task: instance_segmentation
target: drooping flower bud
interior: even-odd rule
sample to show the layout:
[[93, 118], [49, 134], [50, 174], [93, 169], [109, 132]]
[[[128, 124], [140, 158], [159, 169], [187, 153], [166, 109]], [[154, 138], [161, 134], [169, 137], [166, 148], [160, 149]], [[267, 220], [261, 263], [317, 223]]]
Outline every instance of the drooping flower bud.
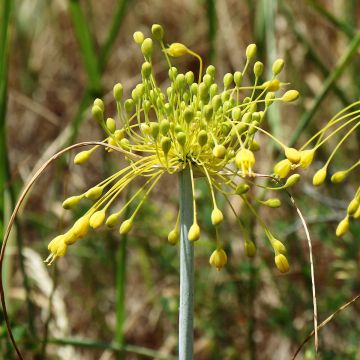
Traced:
[[227, 262], [227, 256], [225, 252], [222, 248], [218, 248], [220, 249], [216, 249], [211, 255], [209, 261], [210, 265], [214, 266], [219, 272], [221, 270], [223, 266], [225, 266]]
[[196, 223], [194, 223], [190, 228], [188, 234], [188, 240], [191, 241], [195, 241], [199, 240], [200, 236], [200, 228], [198, 224]]
[[255, 256], [256, 254], [256, 246], [253, 241], [249, 240], [246, 240], [244, 246], [245, 252], [247, 256], [251, 258]]
[[349, 219], [347, 215], [343, 220], [340, 221], [337, 227], [336, 232], [336, 236], [341, 237], [347, 233], [349, 229]]
[[123, 235], [129, 233], [133, 226], [133, 220], [131, 218], [124, 221], [123, 222], [120, 227], [119, 231], [120, 235]]
[[274, 173], [280, 177], [281, 178], [286, 178], [289, 173], [291, 169], [291, 162], [287, 159], [286, 159], [279, 161], [274, 167]]
[[73, 233], [77, 238], [81, 238], [85, 236], [88, 232], [89, 226], [89, 217], [86, 215], [84, 215], [76, 221], [71, 229], [71, 230]]
[[354, 215], [359, 207], [360, 205], [360, 203], [358, 199], [354, 198], [349, 204], [347, 209], [347, 213], [350, 215]]
[[285, 155], [286, 157], [291, 163], [296, 164], [300, 162], [301, 158], [301, 154], [297, 149], [293, 148], [285, 147]]
[[96, 229], [100, 227], [103, 223], [105, 219], [106, 215], [106, 214], [105, 210], [101, 210], [97, 211], [90, 217], [89, 224], [93, 229]]
[[216, 226], [220, 224], [223, 220], [224, 218], [223, 214], [220, 209], [216, 208], [214, 208], [211, 214], [211, 221], [214, 226]]
[[314, 174], [313, 179], [312, 181], [314, 186], [320, 186], [324, 182], [326, 178], [327, 172], [326, 168], [325, 167], [320, 169]]
[[279, 254], [275, 256], [275, 264], [277, 268], [281, 273], [285, 273], [289, 271], [290, 268], [289, 265], [287, 258], [282, 254]]
[[180, 235], [178, 230], [176, 229], [174, 229], [170, 231], [168, 235], [168, 242], [172, 245], [176, 245], [178, 243], [179, 239], [179, 235]]
[[315, 149], [310, 149], [308, 150], [304, 150], [300, 152], [301, 157], [300, 160], [300, 166], [305, 169], [309, 167], [313, 161], [315, 153]]
[[62, 203], [62, 207], [65, 209], [70, 209], [78, 204], [83, 197], [82, 195], [77, 195], [79, 196], [72, 196], [68, 198]]

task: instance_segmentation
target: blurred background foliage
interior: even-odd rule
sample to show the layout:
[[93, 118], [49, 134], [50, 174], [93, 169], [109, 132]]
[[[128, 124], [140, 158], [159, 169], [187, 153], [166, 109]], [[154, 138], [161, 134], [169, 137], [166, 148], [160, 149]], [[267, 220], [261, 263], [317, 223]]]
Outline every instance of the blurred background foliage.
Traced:
[[[259, 58], [269, 70], [275, 57], [284, 57], [286, 64], [282, 79], [301, 92], [301, 98], [296, 104], [276, 108], [268, 115], [268, 128], [279, 138], [299, 145], [344, 106], [360, 98], [360, 71], [359, 40], [360, 2], [356, 0], [260, 0], [256, 1], [214, 0], [101, 0], [2, 0], [0, 28], [0, 164], [1, 232], [21, 190], [44, 160], [66, 145], [76, 141], [101, 139], [101, 131], [90, 119], [89, 105], [95, 97], [102, 97], [111, 113], [114, 109], [111, 86], [121, 80], [128, 95], [138, 81], [142, 57], [131, 35], [138, 29], [149, 35], [150, 24], [159, 23], [164, 26], [166, 43], [181, 41], [201, 54], [206, 64], [215, 63], [219, 74], [243, 69], [245, 47], [255, 41], [259, 49]], [[177, 344], [178, 272], [178, 248], [167, 244], [166, 236], [176, 220], [177, 204], [177, 186], [169, 179], [165, 179], [142, 211], [134, 231], [124, 240], [114, 231], [92, 232], [51, 268], [44, 266], [48, 240], [71, 223], [85, 208], [80, 208], [73, 214], [62, 210], [61, 203], [66, 196], [82, 191], [123, 165], [117, 154], [106, 158], [100, 152], [82, 169], [72, 167], [73, 153], [49, 168], [33, 189], [19, 215], [6, 256], [4, 283], [14, 334], [27, 359], [170, 359], [175, 356]], [[220, 273], [209, 267], [208, 259], [214, 247], [214, 233], [209, 219], [212, 208], [206, 185], [199, 182], [197, 194], [203, 231], [202, 239], [196, 246], [195, 359], [289, 359], [312, 328], [312, 298], [307, 244], [295, 212], [284, 195], [282, 208], [276, 211], [261, 210], [261, 214], [271, 226], [278, 238], [286, 242], [292, 271], [285, 276], [279, 275], [273, 264], [273, 256], [258, 226], [244, 208], [242, 216], [249, 233], [259, 247], [255, 260], [246, 259], [238, 226], [229, 209], [223, 231], [229, 263]], [[313, 239], [319, 318], [320, 322], [359, 292], [360, 228], [359, 223], [352, 223], [350, 232], [341, 240], [334, 233], [359, 180], [354, 173], [345, 184], [335, 186], [328, 183], [318, 190], [311, 187], [311, 176], [329, 155], [331, 148], [327, 146], [296, 188], [294, 195], [309, 224]], [[360, 359], [360, 305], [355, 303], [340, 314], [320, 332], [321, 359]], [[329, 172], [338, 170], [359, 152], [359, 132], [337, 156]], [[259, 138], [264, 150], [257, 161], [257, 169], [269, 173], [278, 155], [276, 148]], [[0, 356], [4, 359], [16, 358], [7, 338], [5, 325], [0, 321]], [[166, 63], [158, 50], [155, 71], [160, 80], [166, 77]], [[182, 70], [197, 70], [197, 61], [189, 57], [175, 63]], [[311, 341], [298, 358], [313, 359]]]

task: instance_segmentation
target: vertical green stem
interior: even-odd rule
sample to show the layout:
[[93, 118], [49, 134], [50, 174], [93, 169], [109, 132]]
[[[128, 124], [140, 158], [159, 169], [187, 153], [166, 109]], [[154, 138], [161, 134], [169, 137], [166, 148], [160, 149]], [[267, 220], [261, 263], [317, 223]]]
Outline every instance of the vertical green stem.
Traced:
[[[120, 243], [116, 258], [116, 322], [115, 337], [116, 343], [121, 346], [125, 346], [124, 339], [125, 310], [125, 301], [126, 279], [126, 252], [128, 236], [126, 234], [121, 236]], [[125, 359], [123, 352], [116, 353], [116, 360]], [[125, 215], [126, 220], [130, 215], [130, 207], [127, 207]], [[131, 194], [130, 187], [129, 188], [126, 201], [130, 200]]]
[[194, 304], [193, 300], [194, 292], [194, 250], [193, 243], [188, 240], [187, 234], [193, 222], [193, 205], [192, 201], [193, 197], [190, 172], [188, 167], [179, 173], [180, 208], [180, 296], [179, 319], [179, 360], [193, 360], [193, 320]]

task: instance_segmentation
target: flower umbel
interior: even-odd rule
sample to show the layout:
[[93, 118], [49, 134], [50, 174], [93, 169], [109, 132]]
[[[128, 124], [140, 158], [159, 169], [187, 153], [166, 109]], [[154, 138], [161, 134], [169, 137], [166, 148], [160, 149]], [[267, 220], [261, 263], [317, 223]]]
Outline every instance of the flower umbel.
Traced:
[[[213, 204], [211, 220], [216, 229], [217, 246], [209, 262], [219, 269], [226, 264], [227, 257], [220, 243], [218, 229], [224, 217], [217, 204], [216, 192], [227, 198], [232, 195], [240, 197], [259, 220], [274, 249], [275, 255], [280, 253], [273, 236], [260, 217], [246, 194], [254, 183], [255, 151], [261, 149], [254, 136], [261, 131], [280, 145], [286, 156], [287, 165], [279, 168], [279, 177], [286, 177], [293, 165], [301, 164], [301, 152], [287, 147], [262, 128], [268, 108], [275, 102], [289, 102], [297, 99], [299, 95], [296, 90], [290, 90], [279, 96], [275, 94], [285, 86], [277, 78], [285, 64], [281, 58], [275, 61], [271, 78], [264, 82], [259, 81], [263, 71], [263, 64], [257, 60], [252, 69], [253, 84], [242, 85], [244, 73], [250, 70], [251, 63], [256, 53], [256, 44], [249, 45], [246, 51], [246, 62], [243, 70], [225, 74], [222, 85], [215, 82], [216, 68], [210, 64], [203, 73], [203, 66], [201, 57], [182, 43], [174, 43], [166, 49], [163, 42], [164, 31], [160, 25], [154, 25], [152, 29], [154, 37], [159, 43], [169, 65], [169, 85], [164, 92], [159, 86], [153, 72], [152, 54], [154, 45], [151, 38], [147, 38], [140, 32], [134, 33], [134, 40], [139, 46], [144, 57], [144, 62], [141, 67], [141, 82], [131, 91], [131, 97], [124, 99], [124, 92], [121, 83], [115, 85], [113, 91], [117, 109], [117, 118], [106, 118], [104, 102], [100, 99], [95, 100], [92, 109], [92, 115], [107, 135], [103, 141], [109, 152], [114, 150], [123, 154], [128, 165], [83, 193], [66, 199], [62, 205], [69, 210], [85, 198], [94, 202], [90, 208], [67, 232], [51, 241], [49, 247], [50, 254], [46, 261], [50, 264], [57, 258], [65, 255], [68, 247], [86, 235], [89, 228], [98, 229], [105, 223], [108, 227], [119, 226], [120, 234], [128, 233], [135, 225], [135, 219], [142, 205], [164, 174], [175, 174], [189, 166], [194, 190], [195, 178], [201, 176], [207, 180]], [[199, 62], [198, 82], [193, 72], [182, 73], [169, 62], [171, 57], [186, 56], [195, 56]], [[113, 212], [112, 207], [125, 190], [136, 178], [143, 178], [143, 184], [120, 210]], [[189, 240], [195, 241], [200, 238], [200, 227], [198, 223], [196, 201], [194, 197], [193, 223], [188, 235]], [[74, 163], [80, 165], [85, 164], [99, 145], [75, 155]], [[171, 244], [176, 244], [179, 236], [179, 219], [170, 233], [168, 239]], [[248, 256], [255, 256], [256, 246], [247, 238], [244, 244]], [[130, 217], [118, 224], [125, 210], [131, 204], [136, 204]], [[258, 203], [277, 208], [281, 203], [273, 198]], [[288, 266], [282, 261], [281, 272], [287, 271]]]

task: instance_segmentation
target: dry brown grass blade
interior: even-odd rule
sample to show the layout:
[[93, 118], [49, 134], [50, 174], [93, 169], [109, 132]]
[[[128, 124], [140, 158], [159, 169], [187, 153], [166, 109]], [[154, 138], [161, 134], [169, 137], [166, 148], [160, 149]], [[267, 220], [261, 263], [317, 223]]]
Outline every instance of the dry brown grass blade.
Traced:
[[0, 296], [3, 313], [8, 333], [11, 341], [18, 356], [20, 360], [24, 360], [24, 359], [17, 344], [12, 332], [10, 322], [8, 316], [5, 298], [3, 283], [3, 264], [5, 253], [6, 248], [11, 230], [13, 225], [15, 221], [16, 216], [23, 202], [30, 190], [32, 186], [50, 164], [65, 153], [80, 147], [97, 145], [102, 146], [106, 148], [111, 148], [118, 152], [124, 153], [128, 155], [134, 155], [121, 149], [102, 142], [90, 141], [92, 142], [83, 142], [75, 144], [65, 148], [58, 152], [45, 162], [36, 172], [22, 192], [11, 215], [9, 222], [7, 226], [1, 248], [0, 257]]
[[[359, 299], [360, 299], [360, 294], [358, 294], [352, 299], [351, 300], [340, 307], [333, 313], [320, 324], [317, 328], [317, 332], [323, 328], [326, 325], [340, 312], [355, 302]], [[311, 339], [315, 332], [315, 330], [313, 330], [304, 340], [296, 351], [292, 358], [292, 360], [296, 360], [295, 359], [300, 352], [303, 346]]]

